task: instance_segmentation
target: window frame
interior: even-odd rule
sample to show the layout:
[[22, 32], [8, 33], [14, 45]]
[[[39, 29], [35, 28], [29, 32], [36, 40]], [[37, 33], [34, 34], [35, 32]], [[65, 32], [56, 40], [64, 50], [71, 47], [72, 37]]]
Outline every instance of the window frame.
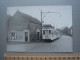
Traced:
[[[10, 35], [10, 39], [15, 40], [16, 38], [16, 32], [11, 32]], [[12, 33], [14, 33], [14, 36], [12, 36]]]

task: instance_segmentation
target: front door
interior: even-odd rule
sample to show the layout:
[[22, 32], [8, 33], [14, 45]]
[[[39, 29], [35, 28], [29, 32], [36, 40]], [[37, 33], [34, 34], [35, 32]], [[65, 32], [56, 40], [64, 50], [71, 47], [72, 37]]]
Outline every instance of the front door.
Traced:
[[40, 38], [40, 35], [38, 31], [37, 33], [37, 40], [41, 39]]
[[28, 32], [25, 32], [25, 41], [28, 41]]

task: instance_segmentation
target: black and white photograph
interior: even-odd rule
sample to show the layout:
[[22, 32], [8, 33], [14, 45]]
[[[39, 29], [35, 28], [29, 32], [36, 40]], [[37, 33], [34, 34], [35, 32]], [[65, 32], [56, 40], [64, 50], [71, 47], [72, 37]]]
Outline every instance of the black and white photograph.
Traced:
[[62, 5], [56, 6], [56, 5], [54, 6], [19, 6], [11, 7], [7, 7], [7, 22], [6, 37], [7, 35], [6, 40], [6, 51], [9, 52], [20, 52], [35, 53], [50, 53], [59, 52], [57, 53], [62, 52], [73, 52], [73, 37], [72, 32], [73, 34], [72, 27], [73, 29], [72, 22], [72, 6], [70, 5]]

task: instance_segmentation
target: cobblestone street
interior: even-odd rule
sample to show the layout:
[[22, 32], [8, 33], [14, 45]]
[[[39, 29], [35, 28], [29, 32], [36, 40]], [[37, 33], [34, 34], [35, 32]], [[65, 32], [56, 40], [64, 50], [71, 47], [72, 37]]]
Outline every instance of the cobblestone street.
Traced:
[[72, 37], [68, 36], [61, 36], [60, 38], [54, 41], [50, 42], [44, 42], [30, 43], [24, 43], [26, 44], [22, 43], [17, 43], [7, 44], [7, 52], [73, 52], [72, 48], [73, 50], [72, 45], [73, 45], [72, 42]]

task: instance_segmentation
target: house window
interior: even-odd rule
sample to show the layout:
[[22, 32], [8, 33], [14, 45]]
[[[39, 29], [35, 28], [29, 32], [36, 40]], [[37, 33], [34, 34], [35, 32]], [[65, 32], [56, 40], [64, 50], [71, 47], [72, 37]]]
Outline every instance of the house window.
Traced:
[[16, 39], [16, 33], [12, 32], [10, 35], [11, 40], [12, 39]]

